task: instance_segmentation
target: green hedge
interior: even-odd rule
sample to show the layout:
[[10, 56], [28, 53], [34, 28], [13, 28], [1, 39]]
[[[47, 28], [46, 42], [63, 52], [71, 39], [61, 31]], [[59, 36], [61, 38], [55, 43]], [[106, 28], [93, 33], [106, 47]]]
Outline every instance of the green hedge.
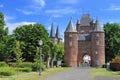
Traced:
[[9, 67], [0, 67], [0, 75], [5, 76], [10, 76], [15, 74], [15, 70], [13, 68]]
[[63, 63], [62, 62], [61, 67], [67, 67], [69, 66], [65, 63]]
[[31, 72], [32, 70], [32, 68], [27, 67], [25, 68], [17, 68], [18, 71], [27, 72]]
[[0, 62], [0, 67], [7, 67], [8, 65], [4, 62]]

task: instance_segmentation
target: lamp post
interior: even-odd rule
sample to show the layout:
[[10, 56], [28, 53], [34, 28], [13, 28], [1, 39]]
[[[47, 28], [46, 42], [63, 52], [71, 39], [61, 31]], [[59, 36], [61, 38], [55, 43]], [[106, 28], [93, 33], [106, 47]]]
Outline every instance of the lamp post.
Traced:
[[39, 41], [40, 49], [40, 66], [39, 77], [42, 73], [42, 44], [43, 44], [42, 40]]

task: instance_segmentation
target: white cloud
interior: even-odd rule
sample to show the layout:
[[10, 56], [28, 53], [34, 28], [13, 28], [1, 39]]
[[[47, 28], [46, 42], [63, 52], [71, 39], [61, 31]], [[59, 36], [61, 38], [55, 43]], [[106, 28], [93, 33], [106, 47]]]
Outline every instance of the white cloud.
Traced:
[[14, 30], [19, 26], [24, 25], [37, 23], [35, 22], [30, 22], [24, 21], [22, 22], [11, 23], [7, 22], [9, 23], [6, 23], [6, 27], [10, 28], [9, 29], [9, 33], [12, 34], [13, 33], [13, 29]]
[[78, 3], [79, 0], [60, 0], [60, 3], [67, 4], [74, 4]]
[[36, 4], [41, 6], [41, 7], [45, 6], [45, 0], [33, 0]]
[[4, 18], [6, 23], [7, 22], [10, 20], [12, 20], [16, 18], [12, 16], [9, 16], [5, 15], [4, 17], [6, 18]]
[[120, 6], [116, 6], [112, 5], [109, 9], [109, 10], [113, 10], [116, 11], [120, 10]]
[[30, 11], [22, 9], [15, 9], [18, 11], [26, 15], [36, 14], [35, 13], [34, 11]]
[[120, 11], [120, 6], [112, 5], [108, 8], [106, 9], [101, 9], [103, 12], [104, 10], [107, 11], [105, 10], [110, 11]]
[[4, 5], [0, 4], [0, 8], [4, 7]]
[[45, 13], [54, 14], [66, 14], [73, 13], [71, 14], [76, 13], [76, 10], [71, 8], [70, 8], [66, 8], [62, 9], [56, 9], [46, 10]]

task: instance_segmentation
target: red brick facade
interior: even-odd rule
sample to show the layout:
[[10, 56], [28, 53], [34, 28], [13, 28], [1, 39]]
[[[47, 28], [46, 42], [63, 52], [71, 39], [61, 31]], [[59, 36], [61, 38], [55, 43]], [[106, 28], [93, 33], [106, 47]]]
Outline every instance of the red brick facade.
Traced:
[[[83, 60], [83, 56], [87, 54], [88, 55], [91, 57], [91, 61], [90, 62], [91, 66], [96, 66], [96, 60], [100, 61], [99, 62], [99, 66], [103, 66], [101, 65], [105, 64], [105, 47], [104, 36], [104, 32], [99, 23], [97, 19], [95, 23], [94, 24], [93, 20], [91, 20], [85, 22], [85, 19], [87, 19], [88, 20], [89, 16], [88, 14], [84, 14], [82, 18], [84, 18], [79, 21], [79, 22], [77, 22], [76, 26], [76, 30], [72, 28], [74, 27], [72, 22], [71, 20], [64, 34], [64, 40], [65, 38], [64, 47], [65, 53], [64, 57], [64, 61], [68, 64], [66, 65], [72, 66], [70, 67], [77, 66], [79, 62], [80, 63], [82, 64]], [[82, 23], [80, 23], [81, 20]], [[85, 26], [84, 24], [85, 23]]]

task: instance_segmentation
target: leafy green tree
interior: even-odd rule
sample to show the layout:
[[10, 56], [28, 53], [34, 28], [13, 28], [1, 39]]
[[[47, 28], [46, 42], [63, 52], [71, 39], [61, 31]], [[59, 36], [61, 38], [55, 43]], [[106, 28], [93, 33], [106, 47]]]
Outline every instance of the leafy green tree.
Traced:
[[116, 55], [120, 55], [120, 25], [116, 23], [108, 23], [104, 25], [105, 35], [105, 49], [106, 53], [105, 51], [106, 55], [105, 53], [106, 57], [106, 61], [108, 61], [112, 60], [115, 56]]
[[50, 47], [48, 45], [44, 45], [43, 48], [43, 53], [45, 57], [43, 58], [46, 58], [46, 67], [49, 68], [50, 66], [51, 55], [50, 54]]
[[56, 57], [57, 60], [63, 60], [64, 54], [64, 45], [65, 44], [61, 43], [59, 44], [58, 45], [58, 51]]
[[15, 41], [15, 45], [13, 49], [15, 56], [15, 60], [18, 66], [19, 65], [23, 62], [22, 54], [23, 54], [21, 50], [20, 41]]
[[24, 47], [22, 49], [23, 55], [23, 59], [24, 57], [26, 61], [34, 61], [34, 59], [36, 52], [36, 47], [39, 47], [39, 43], [38, 45], [39, 40], [42, 40], [43, 42], [43, 44], [44, 46], [49, 39], [47, 31], [43, 25], [37, 23], [32, 25], [25, 25], [18, 27], [15, 29], [13, 34], [15, 37], [15, 39], [20, 41], [24, 42]]
[[58, 50], [58, 45], [53, 43], [51, 46], [51, 67], [53, 67], [53, 63], [56, 58], [56, 57]]
[[5, 25], [4, 16], [0, 11], [0, 60], [5, 60], [8, 55], [6, 51], [7, 51], [7, 47], [8, 37], [8, 28], [6, 27], [5, 29]]

